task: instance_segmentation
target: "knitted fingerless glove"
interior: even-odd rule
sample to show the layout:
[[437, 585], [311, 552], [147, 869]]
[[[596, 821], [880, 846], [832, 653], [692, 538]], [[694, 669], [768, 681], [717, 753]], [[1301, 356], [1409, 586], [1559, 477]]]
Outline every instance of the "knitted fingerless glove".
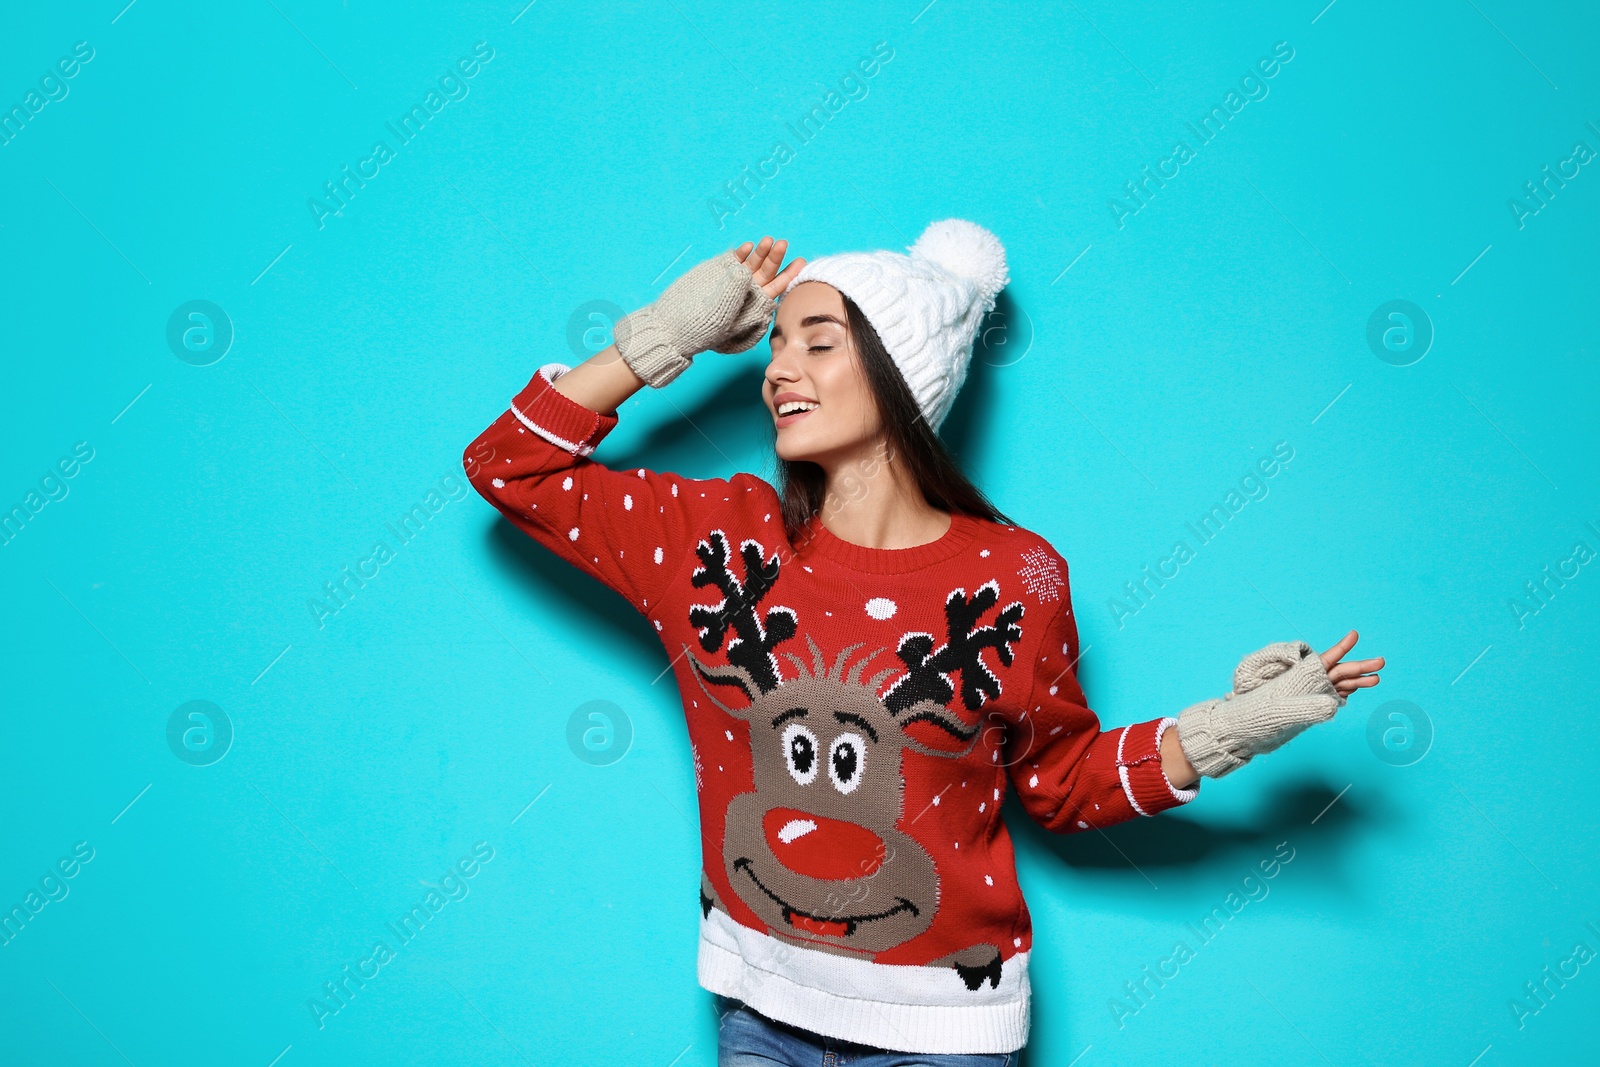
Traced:
[[614, 341], [624, 361], [645, 382], [655, 388], [663, 387], [689, 366], [695, 354], [708, 350], [729, 354], [747, 351], [762, 338], [775, 312], [776, 302], [755, 282], [753, 273], [730, 251], [701, 262], [668, 286], [656, 301], [619, 319], [614, 329]]
[[1244, 657], [1235, 671], [1233, 692], [1195, 704], [1178, 714], [1179, 742], [1191, 764], [1204, 776], [1216, 778], [1232, 772], [1254, 756], [1279, 747], [1311, 725], [1331, 718], [1346, 701], [1329, 680], [1320, 657], [1303, 641], [1273, 643]]

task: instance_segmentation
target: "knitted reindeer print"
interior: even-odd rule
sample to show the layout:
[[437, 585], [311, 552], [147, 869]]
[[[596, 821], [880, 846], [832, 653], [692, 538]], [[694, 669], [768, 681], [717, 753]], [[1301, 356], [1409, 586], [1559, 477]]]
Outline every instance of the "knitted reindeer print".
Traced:
[[[736, 796], [728, 807], [723, 851], [724, 871], [735, 891], [775, 935], [829, 951], [870, 957], [919, 935], [930, 926], [939, 903], [939, 875], [929, 853], [897, 826], [903, 813], [902, 753], [908, 749], [936, 757], [960, 758], [972, 750], [982, 721], [967, 721], [948, 708], [959, 676], [962, 709], [976, 713], [1002, 693], [1001, 681], [983, 664], [982, 651], [991, 648], [1009, 666], [1025, 608], [1019, 601], [1007, 605], [988, 626], [977, 621], [998, 602], [998, 583], [987, 582], [970, 598], [958, 587], [945, 598], [946, 640], [936, 647], [931, 633], [905, 632], [894, 651], [900, 662], [861, 680], [864, 667], [889, 650], [881, 647], [850, 661], [861, 643], [848, 645], [827, 665], [815, 639], [806, 635], [812, 662], [787, 651], [792, 676], [785, 681], [776, 648], [797, 634], [798, 614], [788, 607], [760, 608], [779, 575], [779, 560], [751, 538], [740, 545], [746, 581], [730, 571], [730, 551], [725, 531], [715, 530], [695, 548], [701, 562], [690, 578], [695, 586], [715, 585], [724, 595], [715, 605], [693, 604], [688, 613], [706, 651], [717, 651], [730, 631], [725, 666], [711, 666], [688, 654], [699, 679], [740, 689], [749, 702], [732, 706], [705, 692], [722, 711], [749, 724], [756, 790]], [[983, 943], [934, 962], [955, 969], [969, 989], [1000, 982], [1000, 948]], [[953, 751], [927, 746], [909, 730], [922, 722], [947, 733], [960, 747]], [[880, 682], [896, 676], [881, 697]]]
[[[1174, 789], [1161, 770], [1159, 746], [1170, 716], [1103, 731], [1075, 678], [1080, 649], [1064, 558], [1036, 534], [958, 513], [934, 542], [906, 549], [872, 549], [842, 541], [815, 517], [799, 532], [786, 531], [775, 487], [749, 474], [703, 480], [643, 469], [614, 470], [590, 458], [618, 416], [589, 411], [548, 386], [567, 366], [548, 363], [467, 451], [464, 464], [473, 485], [508, 521], [560, 559], [607, 586], [649, 622], [670, 661], [686, 718], [701, 830], [699, 981], [774, 1019], [868, 1045], [926, 1053], [1008, 1053], [1027, 1041], [1032, 933], [1000, 807], [1011, 789], [1027, 817], [1060, 834], [1096, 829], [1186, 803], [1198, 791]], [[596, 695], [580, 676], [529, 702], [529, 715]]]

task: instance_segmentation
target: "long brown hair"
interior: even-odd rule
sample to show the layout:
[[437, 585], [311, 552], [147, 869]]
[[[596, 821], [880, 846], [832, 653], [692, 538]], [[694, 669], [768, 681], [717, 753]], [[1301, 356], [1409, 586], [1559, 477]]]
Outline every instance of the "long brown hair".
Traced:
[[[866, 463], [903, 462], [928, 503], [936, 508], [1009, 525], [1015, 525], [968, 479], [929, 424], [905, 380], [872, 325], [856, 303], [841, 292], [851, 339], [882, 420], [884, 437], [877, 457]], [[782, 517], [791, 542], [796, 542], [811, 517], [820, 512], [826, 498], [826, 476], [821, 466], [809, 460], [791, 461], [776, 458]]]

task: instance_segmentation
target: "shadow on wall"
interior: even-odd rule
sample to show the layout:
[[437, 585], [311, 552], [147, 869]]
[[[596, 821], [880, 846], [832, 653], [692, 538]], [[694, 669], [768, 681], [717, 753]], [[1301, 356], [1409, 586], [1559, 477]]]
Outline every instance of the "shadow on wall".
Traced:
[[625, 641], [642, 656], [660, 655], [662, 647], [650, 623], [620, 595], [551, 553], [496, 512], [491, 525], [485, 531], [485, 545], [500, 585], [518, 592], [526, 605], [563, 620], [563, 627], [575, 632], [601, 635], [592, 647], [607, 659], [626, 658], [613, 656], [616, 641]]
[[1031, 326], [1023, 327], [1026, 317], [1006, 289], [997, 296], [995, 309], [981, 323], [966, 377], [938, 433], [949, 452], [970, 473], [979, 466], [979, 456], [987, 443], [1003, 448], [1007, 443], [1007, 427], [995, 417], [995, 377], [1006, 374], [1028, 376], [1026, 352], [1031, 345]]
[[1304, 781], [1275, 788], [1262, 802], [1263, 815], [1238, 826], [1216, 826], [1199, 823], [1171, 809], [1150, 818], [1136, 818], [1098, 832], [1088, 831], [1065, 835], [1054, 835], [1030, 820], [1013, 795], [1008, 793], [1005, 810], [1007, 822], [1020, 847], [1051, 852], [1070, 867], [1086, 871], [1111, 870], [1123, 872], [1131, 881], [1143, 881], [1135, 867], [1146, 870], [1213, 866], [1231, 872], [1241, 856], [1253, 861], [1256, 853], [1270, 854], [1274, 845], [1288, 838], [1326, 856], [1371, 821], [1371, 812], [1347, 793], [1333, 804], [1340, 791], [1323, 782]]
[[[1075, 870], [1133, 887], [1144, 886], [1149, 873], [1181, 871], [1183, 880], [1199, 880], [1206, 869], [1235, 877], [1260, 859], [1271, 857], [1278, 842], [1290, 841], [1302, 857], [1300, 867], [1313, 867], [1325, 885], [1338, 886], [1342, 847], [1375, 828], [1378, 811], [1392, 812], [1380, 795], [1363, 804], [1320, 780], [1279, 783], [1261, 800], [1260, 815], [1233, 826], [1209, 826], [1169, 811], [1150, 818], [1135, 818], [1103, 830], [1056, 836], [1030, 820], [1013, 792], [1008, 792], [1003, 813], [1019, 854], [1048, 851]], [[1059, 1009], [1035, 989], [1033, 1032], [1041, 1032], [1042, 1019]], [[1018, 1059], [1019, 1067], [1043, 1067], [1042, 1061], [1026, 1047]]]
[[[636, 447], [627, 451], [613, 450], [607, 464], [618, 469], [641, 467], [657, 471], [670, 471], [687, 478], [728, 477], [737, 470], [747, 471], [772, 483], [776, 474], [773, 458], [774, 427], [761, 395], [766, 363], [762, 359], [729, 375], [687, 407], [683, 406], [683, 394], [665, 397], [683, 411], [681, 418], [670, 410], [654, 421]], [[623, 406], [622, 419], [627, 420], [634, 409], [631, 403]], [[727, 357], [709, 353], [698, 356], [698, 360]], [[749, 354], [733, 357], [745, 360]]]
[[[758, 455], [770, 456], [771, 429], [761, 437], [767, 416], [760, 398], [762, 370], [755, 367], [750, 374], [734, 375], [685, 412], [685, 418], [664, 418], [649, 428], [636, 447], [624, 451], [602, 445], [596, 460], [615, 470], [646, 469], [676, 473], [685, 478], [723, 477], [730, 473], [726, 456], [756, 450]], [[496, 571], [496, 577], [526, 598], [526, 603], [546, 609], [559, 602], [559, 617], [571, 620], [576, 630], [605, 635], [596, 648], [612, 648], [612, 640], [624, 640], [645, 659], [662, 655], [661, 644], [650, 623], [620, 595], [560, 559], [484, 504], [490, 523], [485, 530], [485, 546]], [[623, 404], [621, 419], [630, 420], [631, 404]]]

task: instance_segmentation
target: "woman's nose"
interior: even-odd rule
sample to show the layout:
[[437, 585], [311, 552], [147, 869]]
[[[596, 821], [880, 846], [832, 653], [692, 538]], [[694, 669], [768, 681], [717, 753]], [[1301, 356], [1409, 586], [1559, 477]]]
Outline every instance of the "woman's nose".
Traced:
[[765, 375], [766, 381], [776, 389], [792, 384], [797, 380], [797, 376], [793, 368], [779, 357], [774, 357], [769, 363]]

